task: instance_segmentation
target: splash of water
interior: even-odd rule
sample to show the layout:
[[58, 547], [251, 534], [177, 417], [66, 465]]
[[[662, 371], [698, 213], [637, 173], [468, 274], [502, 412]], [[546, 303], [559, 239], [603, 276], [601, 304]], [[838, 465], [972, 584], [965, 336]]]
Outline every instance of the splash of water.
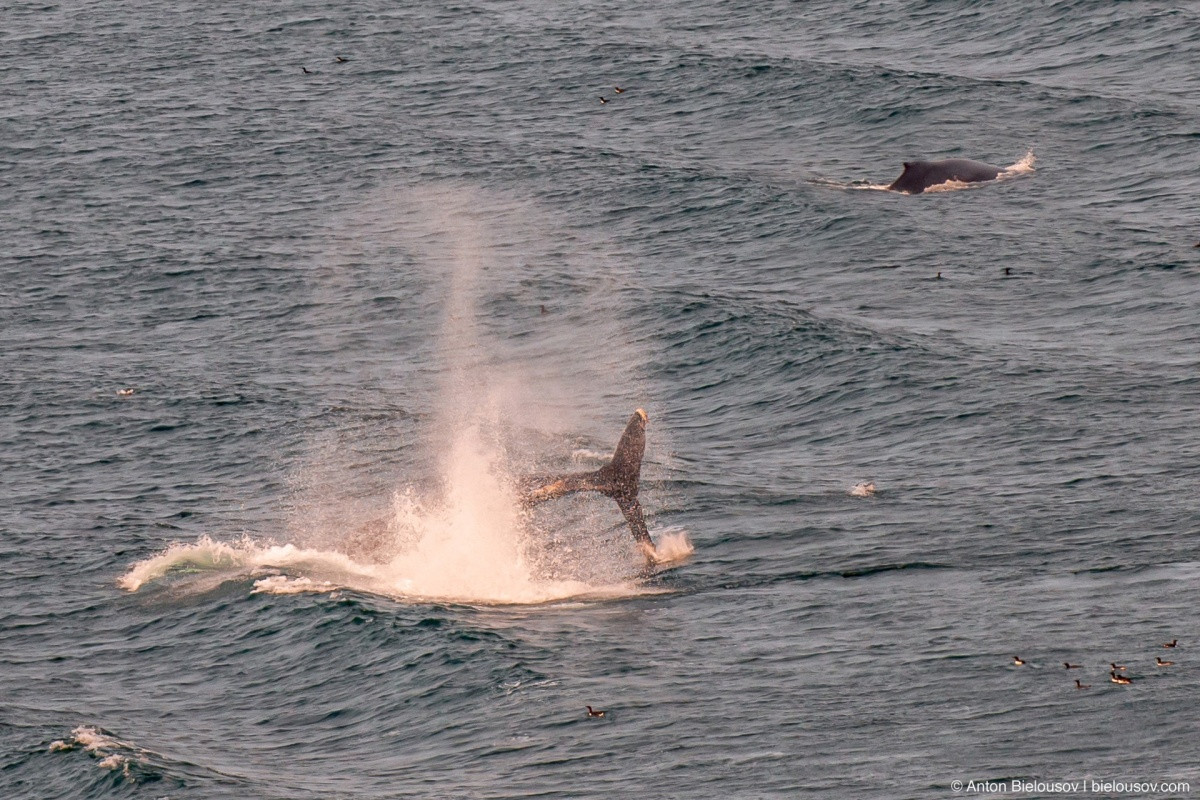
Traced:
[[[131, 592], [155, 580], [186, 581], [188, 572], [216, 577], [255, 579], [254, 591], [279, 594], [347, 588], [405, 599], [416, 598], [481, 603], [540, 603], [569, 597], [626, 595], [645, 591], [629, 578], [640, 558], [630, 538], [598, 535], [612, 524], [615, 510], [609, 500], [597, 501], [604, 511], [555, 520], [550, 533], [572, 539], [554, 555], [546, 555], [544, 511], [533, 520], [515, 504], [514, 473], [536, 461], [510, 457], [510, 453], [527, 451], [528, 439], [575, 427], [562, 411], [586, 415], [586, 403], [608, 402], [615, 388], [627, 403], [633, 386], [615, 387], [614, 373], [633, 381], [635, 356], [623, 350], [618, 314], [592, 312], [586, 335], [573, 323], [557, 333], [542, 329], [533, 352], [505, 352], [507, 339], [486, 336], [479, 309], [482, 294], [503, 291], [504, 275], [520, 276], [519, 265], [505, 263], [518, 244], [523, 258], [538, 244], [525, 205], [455, 187], [436, 187], [403, 198], [387, 195], [351, 233], [414, 249], [416, 268], [445, 281], [442, 324], [435, 340], [440, 367], [436, 376], [437, 403], [420, 428], [425, 447], [437, 455], [438, 486], [431, 490], [408, 484], [396, 492], [390, 515], [369, 522], [328, 494], [330, 484], [354, 484], [355, 476], [313, 482], [320, 497], [289, 545], [249, 540], [228, 544], [205, 538], [192, 545], [178, 544], [131, 567], [118, 584]], [[665, 539], [659, 556], [672, 562], [692, 551], [683, 533]], [[610, 346], [599, 350], [588, 345], [599, 336]], [[538, 424], [559, 417], [548, 431]]]
[[161, 553], [135, 563], [117, 581], [118, 587], [131, 592], [137, 591], [147, 584], [171, 575], [204, 575], [215, 574], [231, 579], [239, 575], [254, 575], [256, 570], [271, 568], [298, 570], [317, 569], [325, 573], [341, 572], [350, 575], [363, 573], [362, 566], [346, 555], [338, 552], [301, 548], [291, 544], [279, 545], [257, 542], [249, 537], [233, 543], [222, 542], [203, 536], [194, 544], [174, 543]]
[[[253, 592], [280, 594], [333, 591], [344, 588], [408, 600], [434, 600], [481, 604], [531, 604], [581, 597], [618, 597], [653, 592], [631, 579], [619, 576], [599, 581], [545, 577], [538, 561], [528, 555], [539, 548], [517, 503], [500, 453], [487, 446], [478, 426], [470, 426], [457, 437], [446, 458], [442, 495], [425, 499], [410, 490], [396, 493], [393, 515], [382, 534], [367, 551], [346, 553], [332, 548], [304, 548], [291, 544], [260, 543], [248, 538], [230, 544], [205, 537], [193, 544], [172, 544], [166, 551], [134, 564], [118, 581], [119, 587], [132, 592], [166, 577], [185, 582], [201, 575], [197, 585], [207, 589], [217, 580], [255, 579]], [[658, 533], [658, 564], [667, 564], [686, 558], [693, 551], [685, 531], [676, 529]], [[620, 536], [619, 553], [630, 567], [638, 557], [631, 542]], [[574, 558], [595, 559], [609, 543], [597, 541], [595, 547], [569, 553]]]
[[1019, 161], [1005, 168], [1003, 175], [1006, 176], [1029, 173], [1034, 171], [1034, 165], [1036, 161], [1036, 157], [1033, 150], [1029, 150]]
[[585, 593], [592, 587], [577, 581], [539, 581], [526, 555], [526, 528], [498, 454], [484, 444], [478, 426], [471, 426], [457, 436], [446, 460], [444, 479], [445, 495], [433, 508], [417, 501], [409, 492], [396, 495], [396, 521], [405, 538], [416, 544], [397, 553], [381, 567], [381, 575], [399, 594], [504, 603], [540, 602]]
[[655, 560], [657, 564], [666, 565], [682, 561], [688, 557], [695, 551], [685, 530], [677, 528], [663, 531], [659, 534], [657, 543]]

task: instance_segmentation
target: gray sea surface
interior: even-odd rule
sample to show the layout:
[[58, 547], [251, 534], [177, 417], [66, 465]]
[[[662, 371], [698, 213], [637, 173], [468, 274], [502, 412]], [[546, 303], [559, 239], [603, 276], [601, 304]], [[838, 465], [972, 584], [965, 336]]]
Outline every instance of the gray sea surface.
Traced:
[[[663, 2], [269, 3], [7, 3], [0, 19], [0, 798], [404, 799], [409, 798], [715, 798], [1188, 797], [1199, 788], [1200, 562], [1200, 8], [1171, 2]], [[649, 413], [641, 502], [665, 562], [645, 569], [612, 501], [577, 495], [523, 513], [512, 500], [519, 475], [599, 468], [636, 407]], [[884, 190], [907, 161], [955, 156], [1011, 168], [1002, 180], [911, 196]], [[1131, 685], [1110, 682], [1110, 663], [1125, 666]]]

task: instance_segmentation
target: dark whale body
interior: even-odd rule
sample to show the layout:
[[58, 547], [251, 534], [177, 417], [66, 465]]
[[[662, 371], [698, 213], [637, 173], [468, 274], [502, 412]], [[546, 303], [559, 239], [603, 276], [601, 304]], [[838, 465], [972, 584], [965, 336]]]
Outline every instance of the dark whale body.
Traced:
[[994, 180], [1003, 170], [998, 167], [968, 159], [947, 159], [939, 161], [916, 161], [904, 163], [904, 171], [888, 188], [889, 190], [914, 194], [919, 194], [931, 187], [951, 181], [968, 183]]
[[640, 470], [645, 448], [645, 432], [648, 416], [644, 410], [638, 408], [630, 419], [618, 443], [612, 459], [597, 471], [547, 477], [530, 477], [521, 481], [519, 503], [526, 508], [575, 492], [597, 492], [614, 500], [624, 516], [635, 540], [642, 549], [648, 560], [653, 560], [655, 550], [644, 521], [643, 511], [638, 499], [640, 484]]

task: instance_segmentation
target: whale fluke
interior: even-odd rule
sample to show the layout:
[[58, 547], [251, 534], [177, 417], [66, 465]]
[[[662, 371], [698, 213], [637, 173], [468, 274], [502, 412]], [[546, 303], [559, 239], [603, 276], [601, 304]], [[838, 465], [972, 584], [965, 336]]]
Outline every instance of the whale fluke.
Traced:
[[649, 559], [653, 559], [655, 551], [653, 543], [645, 524], [643, 512], [638, 497], [640, 485], [640, 470], [645, 448], [645, 427], [648, 421], [647, 413], [639, 408], [632, 415], [609, 462], [596, 471], [548, 477], [528, 477], [519, 482], [519, 503], [526, 508], [576, 492], [591, 491], [600, 493], [615, 500], [627, 522], [633, 536]]

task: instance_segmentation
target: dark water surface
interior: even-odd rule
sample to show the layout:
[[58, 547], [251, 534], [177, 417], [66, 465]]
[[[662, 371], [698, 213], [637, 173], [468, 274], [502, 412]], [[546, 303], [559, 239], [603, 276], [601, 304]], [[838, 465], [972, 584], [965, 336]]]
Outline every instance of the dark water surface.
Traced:
[[[1189, 3], [656, 3], [279, 4], [11, 3], [0, 15], [0, 790], [4, 798], [953, 797], [955, 781], [992, 780], [1014, 798], [1052, 794], [1012, 788], [1012, 780], [1183, 781], [1187, 786], [1107, 795], [1188, 796], [1200, 783], [1200, 731], [1194, 709], [1200, 652], [1200, 424], [1200, 11]], [[523, 517], [511, 507], [510, 478], [528, 471], [596, 468], [636, 406], [650, 413], [643, 499], [653, 536], [674, 559], [647, 575], [610, 501], [572, 498]], [[952, 156], [1023, 168], [999, 183], [912, 196], [880, 191], [909, 160]], [[1108, 663], [1127, 664], [1132, 686], [1111, 684]], [[363, 540], [368, 519], [383, 520], [383, 540]]]

